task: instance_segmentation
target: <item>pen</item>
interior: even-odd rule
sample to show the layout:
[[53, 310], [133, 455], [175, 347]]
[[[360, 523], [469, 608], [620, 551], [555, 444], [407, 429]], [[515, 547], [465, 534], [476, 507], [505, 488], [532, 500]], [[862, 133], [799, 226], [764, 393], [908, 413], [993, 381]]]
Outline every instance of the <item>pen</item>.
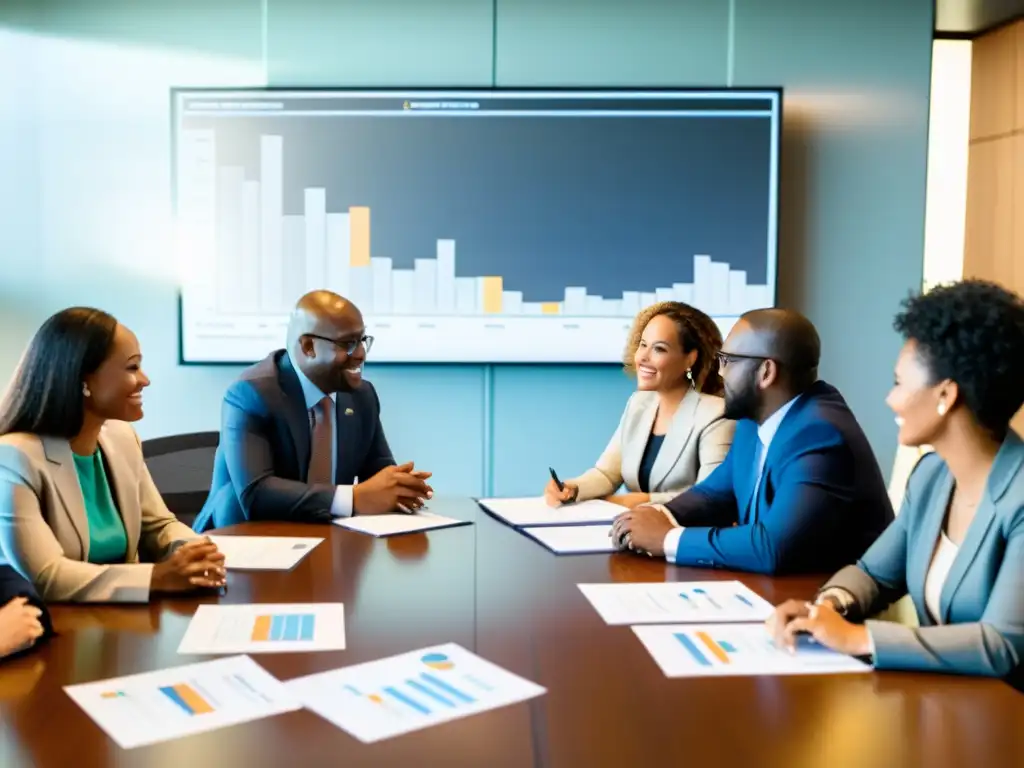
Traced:
[[564, 490], [564, 484], [560, 480], [557, 474], [553, 468], [549, 467], [549, 471], [552, 479], [560, 492]]

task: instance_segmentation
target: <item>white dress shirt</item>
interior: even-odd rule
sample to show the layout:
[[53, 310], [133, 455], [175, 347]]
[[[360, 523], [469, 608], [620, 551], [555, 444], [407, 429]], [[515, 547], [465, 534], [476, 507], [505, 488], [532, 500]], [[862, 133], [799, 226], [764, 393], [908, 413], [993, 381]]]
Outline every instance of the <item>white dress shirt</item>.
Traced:
[[[793, 398], [777, 410], [758, 427], [758, 435], [761, 445], [757, 479], [754, 486], [753, 497], [756, 497], [759, 488], [768, 450], [773, 439], [786, 415], [798, 398]], [[675, 519], [665, 507], [659, 505], [662, 510], [676, 526], [665, 535], [663, 546], [666, 559], [670, 562], [675, 562], [679, 541], [686, 527], [676, 524]], [[741, 506], [741, 502], [737, 498], [737, 507]]]
[[[289, 358], [300, 383], [303, 392], [307, 414], [321, 402], [326, 395], [304, 375], [289, 352]], [[330, 510], [331, 515], [335, 517], [348, 517], [352, 515], [353, 509], [353, 485], [337, 485]], [[331, 476], [336, 477], [337, 462], [336, 421], [331, 424], [331, 444], [332, 448], [331, 465]], [[336, 406], [336, 394], [332, 393], [328, 396]]]

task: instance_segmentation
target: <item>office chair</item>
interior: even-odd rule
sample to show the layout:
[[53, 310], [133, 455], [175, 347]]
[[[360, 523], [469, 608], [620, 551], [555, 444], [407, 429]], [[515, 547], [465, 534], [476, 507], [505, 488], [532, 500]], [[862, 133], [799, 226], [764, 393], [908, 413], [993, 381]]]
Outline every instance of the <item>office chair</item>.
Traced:
[[212, 475], [215, 454], [219, 441], [219, 433], [214, 431], [169, 436], [142, 441], [142, 445], [145, 461], [156, 486], [168, 507], [182, 523], [191, 527], [208, 494]]

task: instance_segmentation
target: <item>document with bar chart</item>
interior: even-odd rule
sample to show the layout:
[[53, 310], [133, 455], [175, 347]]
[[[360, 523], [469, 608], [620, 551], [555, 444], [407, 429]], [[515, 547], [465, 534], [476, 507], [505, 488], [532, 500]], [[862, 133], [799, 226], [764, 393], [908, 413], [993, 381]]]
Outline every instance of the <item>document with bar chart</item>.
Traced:
[[763, 624], [709, 624], [701, 625], [635, 626], [633, 630], [667, 677], [832, 674], [870, 671], [871, 667], [855, 658], [833, 651], [806, 636], [800, 636], [794, 654], [775, 646]]
[[607, 624], [617, 625], [674, 622], [724, 622], [763, 621], [773, 613], [773, 605], [738, 581], [702, 581], [695, 582], [579, 584], [579, 588]]
[[246, 655], [66, 687], [64, 691], [120, 746], [127, 749], [194, 734], [299, 709], [300, 705], [283, 685]]
[[453, 642], [366, 663], [292, 680], [287, 683], [290, 692], [306, 707], [363, 742], [370, 743], [522, 701], [544, 694], [546, 689], [488, 662]]
[[690, 303], [712, 315], [726, 332], [740, 313], [775, 302], [780, 92], [769, 89], [642, 91], [580, 90], [175, 90], [173, 95], [175, 240], [181, 291], [181, 355], [184, 362], [244, 363], [260, 359], [283, 343], [288, 314], [298, 297], [308, 290], [329, 289], [350, 299], [361, 309], [375, 343], [370, 362], [618, 362], [633, 318], [644, 306], [669, 299]]
[[258, 604], [224, 605], [205, 604], [198, 607], [178, 647], [179, 654], [264, 653], [324, 651], [345, 649], [344, 605], [340, 603], [318, 603], [314, 604]]

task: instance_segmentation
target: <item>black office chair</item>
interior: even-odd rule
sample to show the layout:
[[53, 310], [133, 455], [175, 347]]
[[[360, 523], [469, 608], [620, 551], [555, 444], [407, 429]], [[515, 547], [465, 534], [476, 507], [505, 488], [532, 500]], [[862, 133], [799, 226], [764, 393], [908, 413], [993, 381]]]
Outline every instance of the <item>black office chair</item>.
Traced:
[[150, 439], [142, 442], [145, 461], [155, 484], [169, 508], [181, 522], [191, 527], [208, 495], [219, 437], [219, 432], [201, 432]]

